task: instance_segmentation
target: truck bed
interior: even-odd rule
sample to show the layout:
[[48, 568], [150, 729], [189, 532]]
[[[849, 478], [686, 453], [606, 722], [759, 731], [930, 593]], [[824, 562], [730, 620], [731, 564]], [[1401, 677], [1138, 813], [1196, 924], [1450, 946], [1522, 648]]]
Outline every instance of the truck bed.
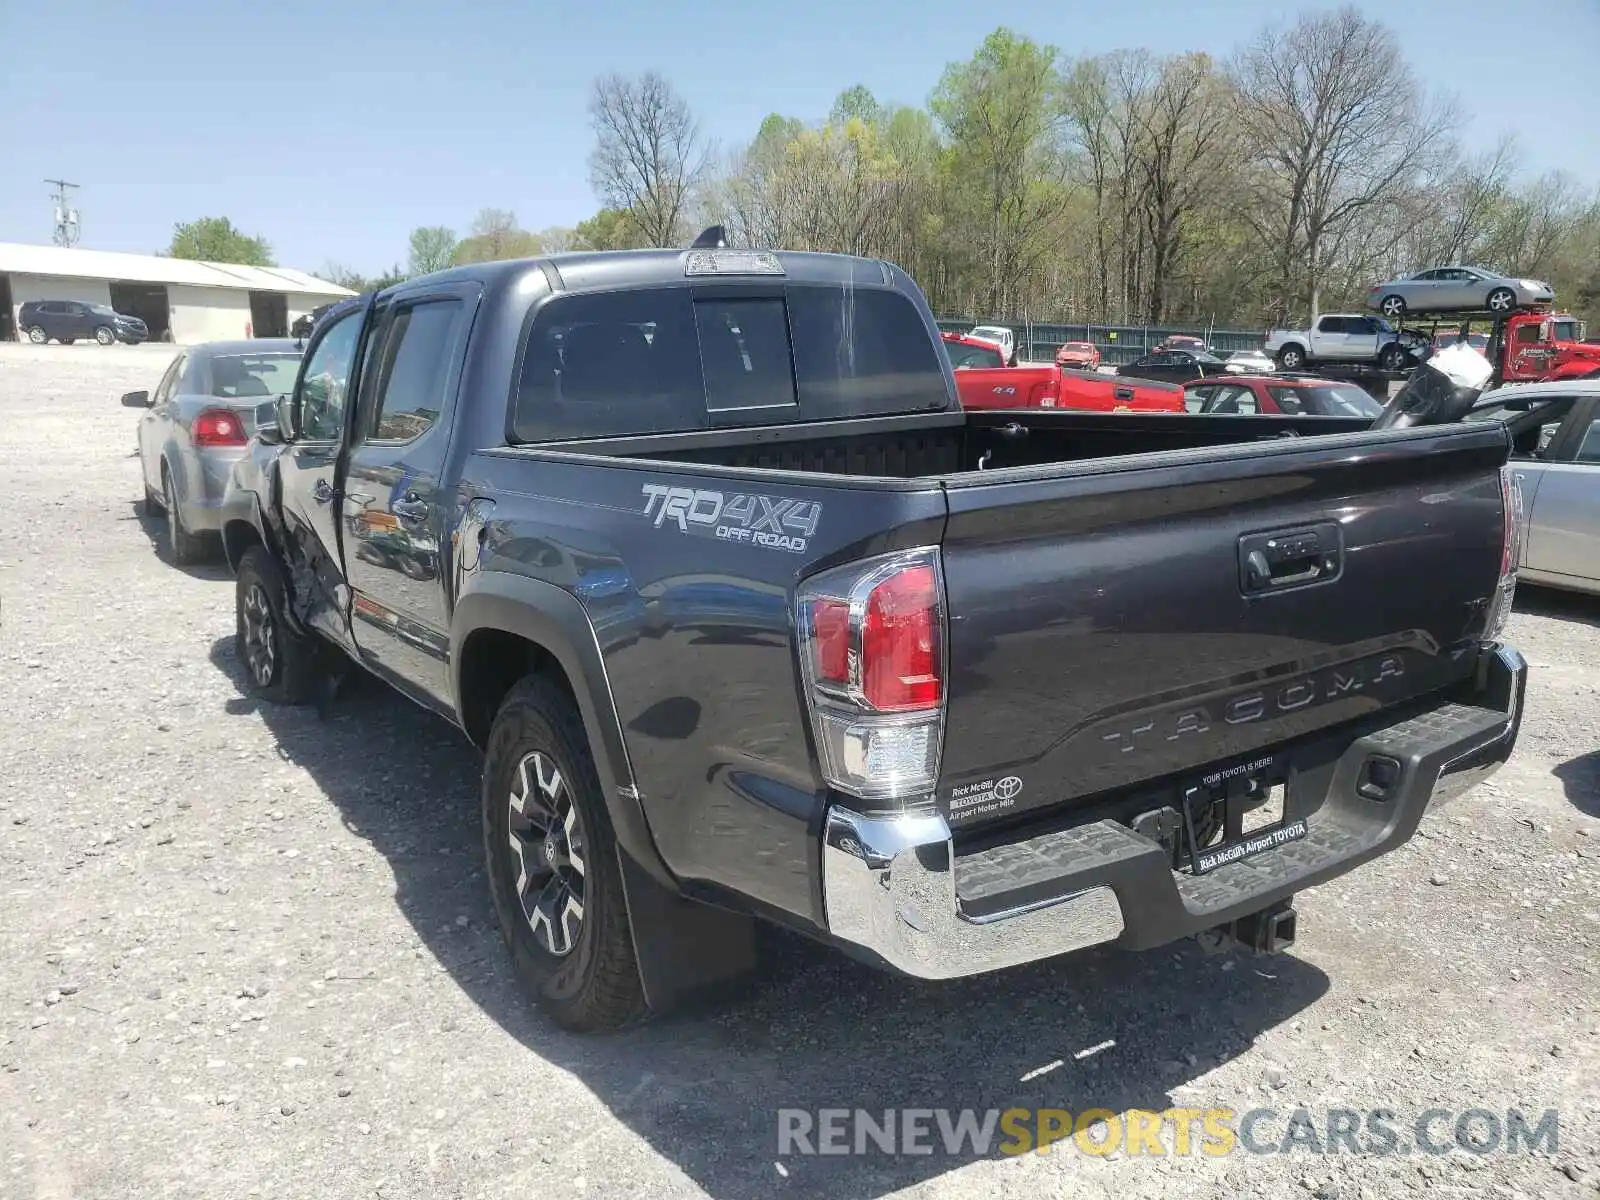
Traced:
[[[646, 571], [669, 596], [687, 562], [732, 583], [743, 573], [784, 592], [816, 563], [898, 545], [940, 544], [950, 623], [948, 717], [939, 798], [946, 805], [998, 779], [1021, 779], [1023, 792], [1005, 805], [962, 807], [950, 815], [957, 828], [1010, 819], [1031, 808], [1100, 803], [1158, 780], [1197, 777], [1373, 713], [1443, 693], [1470, 676], [1498, 577], [1502, 530], [1501, 468], [1509, 452], [1505, 433], [1492, 422], [1373, 432], [1364, 419], [1060, 413], [1034, 411], [931, 415], [598, 441], [494, 452], [589, 464], [605, 454], [619, 467], [615, 504], [632, 505], [641, 485], [716, 507], [735, 492], [794, 498], [825, 513], [826, 530], [772, 559], [733, 547], [688, 553], [676, 538], [659, 543], [664, 558]], [[1246, 551], [1256, 542], [1310, 531], [1329, 567], [1313, 580], [1256, 593], [1244, 585]]]
[[839, 475], [858, 480], [910, 480], [1008, 468], [1069, 463], [1291, 439], [1296, 437], [1361, 432], [1371, 425], [1364, 419], [1147, 413], [1100, 414], [1032, 409], [921, 415], [748, 429], [574, 441], [526, 450], [543, 456], [594, 455], [710, 467]]

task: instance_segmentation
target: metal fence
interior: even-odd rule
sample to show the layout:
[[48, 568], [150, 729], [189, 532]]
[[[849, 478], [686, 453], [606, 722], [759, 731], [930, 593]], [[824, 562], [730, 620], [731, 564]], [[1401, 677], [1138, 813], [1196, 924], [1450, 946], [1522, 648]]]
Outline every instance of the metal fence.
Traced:
[[1219, 355], [1241, 350], [1262, 349], [1266, 335], [1261, 331], [1223, 330], [1192, 326], [1122, 326], [1098, 324], [1038, 324], [982, 318], [938, 317], [937, 324], [943, 332], [965, 332], [979, 325], [996, 325], [1013, 329], [1018, 339], [1018, 359], [1025, 361], [1053, 361], [1057, 348], [1067, 341], [1086, 341], [1098, 346], [1105, 365], [1122, 365], [1150, 352], [1165, 338], [1174, 334], [1198, 335]]

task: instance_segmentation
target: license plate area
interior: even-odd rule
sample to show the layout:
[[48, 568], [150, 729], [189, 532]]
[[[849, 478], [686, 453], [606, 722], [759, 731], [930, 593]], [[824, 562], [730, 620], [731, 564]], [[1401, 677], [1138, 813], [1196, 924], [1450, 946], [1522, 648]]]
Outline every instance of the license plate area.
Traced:
[[1307, 827], [1305, 819], [1286, 820], [1287, 764], [1276, 757], [1217, 771], [1183, 790], [1182, 811], [1184, 842], [1188, 871], [1200, 876], [1220, 867], [1265, 852], [1306, 836]]

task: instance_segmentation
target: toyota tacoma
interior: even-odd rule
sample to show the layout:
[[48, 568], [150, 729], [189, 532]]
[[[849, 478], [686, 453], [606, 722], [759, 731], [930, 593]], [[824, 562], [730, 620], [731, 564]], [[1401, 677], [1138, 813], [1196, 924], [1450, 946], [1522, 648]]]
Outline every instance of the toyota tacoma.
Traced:
[[349, 659], [459, 726], [483, 752], [481, 821], [488, 882], [516, 976], [561, 1025], [582, 1030], [617, 1026], [754, 966], [754, 922], [773, 921], [883, 966], [923, 978], [966, 976], [1108, 943], [1142, 949], [1194, 934], [1271, 951], [1294, 937], [1293, 896], [1405, 843], [1428, 808], [1500, 766], [1517, 737], [1525, 665], [1500, 638], [1514, 587], [1516, 495], [1498, 422], [1429, 424], [1415, 411], [1326, 433], [1328, 418], [964, 411], [926, 299], [898, 267], [859, 257], [724, 249], [584, 253], [468, 266], [407, 281], [329, 313], [312, 333], [294, 389], [267, 412], [226, 496], [224, 543], [236, 577], [237, 650], [250, 689], [269, 701], [315, 699], [331, 665]]

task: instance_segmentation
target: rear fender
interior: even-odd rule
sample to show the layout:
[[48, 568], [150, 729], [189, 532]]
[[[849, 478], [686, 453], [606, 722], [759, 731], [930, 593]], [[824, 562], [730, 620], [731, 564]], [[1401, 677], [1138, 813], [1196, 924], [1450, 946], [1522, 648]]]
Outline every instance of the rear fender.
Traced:
[[487, 629], [512, 634], [547, 651], [560, 665], [572, 689], [581, 714], [618, 844], [660, 883], [675, 890], [678, 884], [659, 856], [641, 804], [618, 713], [594, 630], [580, 601], [566, 590], [545, 581], [503, 572], [481, 572], [470, 579], [467, 590], [456, 600], [451, 625], [451, 685], [455, 711], [465, 727], [469, 700], [463, 693], [463, 649], [473, 634]]
[[632, 938], [646, 1002], [657, 1013], [747, 974], [756, 964], [753, 918], [687, 899], [657, 851], [634, 780], [621, 725], [593, 627], [577, 598], [556, 585], [523, 576], [491, 572], [472, 576], [468, 591], [457, 600], [452, 621], [452, 691], [458, 715], [466, 712], [463, 694], [463, 650], [472, 635], [487, 629], [518, 636], [549, 653], [565, 674], [578, 705], [616, 840]]

